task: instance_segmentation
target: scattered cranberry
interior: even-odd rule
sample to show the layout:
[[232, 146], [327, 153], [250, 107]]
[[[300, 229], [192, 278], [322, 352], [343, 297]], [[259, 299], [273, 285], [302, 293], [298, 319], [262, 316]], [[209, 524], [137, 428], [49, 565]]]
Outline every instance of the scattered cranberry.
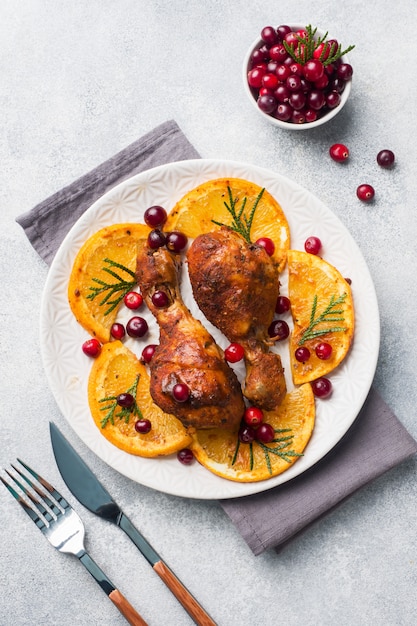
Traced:
[[187, 401], [189, 399], [190, 395], [190, 391], [189, 387], [185, 384], [181, 383], [178, 383], [173, 387], [172, 392], [173, 398], [178, 402], [182, 403]]
[[314, 236], [309, 236], [306, 240], [304, 244], [305, 251], [311, 254], [318, 255], [321, 249], [322, 245], [321, 241], [318, 237]]
[[157, 346], [154, 344], [150, 344], [143, 349], [141, 356], [141, 360], [146, 363], [150, 363], [151, 360], [155, 352]]
[[264, 417], [263, 412], [260, 408], [256, 407], [248, 407], [245, 411], [244, 416], [244, 420], [247, 425], [256, 427], [263, 422]]
[[312, 389], [315, 396], [321, 398], [326, 398], [330, 396], [332, 392], [332, 384], [330, 380], [326, 378], [322, 377], [322, 378], [317, 379], [311, 383]]
[[238, 343], [233, 342], [224, 350], [225, 359], [231, 363], [235, 363], [243, 359], [244, 355], [244, 348]]
[[166, 245], [169, 250], [177, 253], [182, 251], [187, 245], [188, 239], [185, 234], [178, 231], [173, 231], [168, 233], [166, 237]]
[[263, 237], [258, 239], [255, 243], [266, 251], [269, 256], [273, 256], [275, 249], [275, 245], [272, 239], [271, 239], [267, 237]]
[[161, 227], [165, 223], [167, 219], [167, 214], [164, 208], [158, 205], [149, 207], [145, 212], [144, 217], [145, 223], [149, 226], [153, 228]]
[[375, 192], [374, 188], [371, 185], [367, 184], [361, 184], [357, 189], [356, 191], [357, 197], [361, 200], [365, 202], [369, 202], [370, 201], [374, 198]]
[[315, 351], [317, 357], [322, 360], [326, 360], [330, 358], [332, 354], [332, 347], [329, 343], [323, 342], [321, 343], [320, 343], [316, 346]]
[[345, 145], [340, 143], [336, 143], [331, 146], [329, 150], [329, 153], [332, 159], [338, 162], [342, 162], [345, 161], [349, 158], [349, 150]]
[[120, 323], [113, 323], [111, 327], [110, 332], [111, 336], [115, 339], [120, 340], [124, 337], [126, 333], [124, 325]]
[[240, 428], [238, 433], [238, 437], [241, 442], [244, 443], [251, 443], [254, 441], [255, 437], [255, 432], [254, 428], [246, 424], [243, 424]]
[[306, 347], [300, 347], [295, 350], [295, 356], [296, 360], [302, 363], [304, 363], [309, 360], [310, 356], [310, 352], [308, 348]]
[[140, 434], [146, 434], [151, 431], [152, 425], [149, 419], [141, 419], [136, 421], [134, 426], [136, 431]]
[[98, 357], [101, 352], [101, 345], [100, 343], [97, 339], [93, 338], [92, 339], [86, 340], [82, 345], [82, 349], [85, 355], [89, 356], [93, 358], [94, 358]]
[[395, 159], [395, 157], [394, 153], [390, 150], [385, 149], [380, 151], [377, 155], [377, 163], [382, 167], [387, 168], [391, 167], [394, 163]]
[[134, 316], [127, 322], [126, 329], [128, 335], [133, 338], [139, 338], [144, 336], [148, 331], [148, 325], [145, 319], [138, 316]]
[[124, 295], [124, 303], [126, 307], [133, 310], [137, 309], [141, 307], [143, 303], [143, 299], [142, 295], [136, 292], [132, 291], [129, 292]]
[[270, 325], [268, 329], [268, 333], [270, 337], [276, 341], [284, 340], [289, 337], [290, 332], [288, 324], [283, 320], [274, 320]]
[[153, 293], [153, 294], [151, 299], [154, 306], [158, 308], [163, 308], [168, 306], [169, 302], [169, 298], [166, 292], [164, 291], [158, 290]]
[[164, 246], [166, 243], [166, 237], [164, 233], [160, 230], [158, 229], [153, 229], [149, 234], [147, 239], [147, 243], [150, 249], [157, 249]]
[[133, 406], [135, 402], [135, 400], [132, 394], [128, 393], [122, 393], [117, 396], [116, 400], [118, 405], [124, 408], [129, 408]]
[[274, 429], [270, 424], [266, 423], [262, 423], [255, 432], [255, 438], [259, 441], [263, 443], [269, 443], [273, 441], [275, 437], [275, 433]]
[[182, 464], [186, 465], [190, 465], [194, 460], [194, 455], [192, 451], [188, 448], [185, 448], [177, 452], [177, 458]]
[[278, 314], [282, 314], [287, 312], [290, 310], [290, 306], [291, 306], [289, 298], [285, 296], [278, 296], [275, 308], [275, 312]]

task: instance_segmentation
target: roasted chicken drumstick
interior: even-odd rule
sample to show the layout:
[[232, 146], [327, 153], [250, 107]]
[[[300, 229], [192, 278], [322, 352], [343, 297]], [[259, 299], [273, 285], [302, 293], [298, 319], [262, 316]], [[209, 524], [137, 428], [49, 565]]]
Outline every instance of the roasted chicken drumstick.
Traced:
[[207, 319], [214, 325], [232, 342], [238, 342], [244, 347], [246, 371], [243, 393], [252, 404], [267, 410], [272, 410], [280, 404], [286, 392], [285, 378], [279, 355], [269, 350], [271, 343], [268, 333], [268, 328], [273, 319], [277, 299], [279, 292], [279, 279], [278, 270], [273, 260], [260, 246], [247, 243], [243, 237], [231, 229], [223, 226], [220, 230], [198, 236], [189, 248], [187, 256], [189, 274], [195, 300]]
[[[137, 264], [137, 280], [146, 303], [158, 322], [160, 331], [160, 342], [150, 362], [150, 392], [155, 403], [166, 412], [174, 415], [187, 426], [192, 426], [199, 429], [217, 427], [233, 428], [238, 427], [245, 408], [240, 384], [235, 374], [224, 359], [223, 353], [203, 325], [193, 317], [181, 298], [179, 286], [179, 257], [171, 253], [165, 248], [151, 249], [145, 245], [138, 253]], [[190, 395], [184, 402], [174, 399], [173, 390], [177, 384], [183, 385]], [[166, 306], [156, 306], [157, 299], [153, 298], [156, 292], [163, 292], [166, 296]]]

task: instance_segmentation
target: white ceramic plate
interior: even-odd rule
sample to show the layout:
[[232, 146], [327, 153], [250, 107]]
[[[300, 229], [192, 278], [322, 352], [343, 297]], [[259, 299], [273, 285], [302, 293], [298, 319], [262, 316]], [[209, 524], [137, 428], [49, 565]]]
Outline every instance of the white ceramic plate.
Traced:
[[[366, 398], [374, 376], [379, 348], [379, 313], [373, 282], [361, 253], [348, 231], [334, 214], [309, 192], [285, 177], [261, 168], [235, 162], [212, 160], [191, 160], [161, 166], [132, 177], [112, 189], [90, 207], [69, 232], [52, 263], [45, 286], [41, 309], [41, 346], [44, 365], [51, 389], [63, 414], [84, 443], [114, 469], [143, 485], [174, 495], [202, 499], [219, 499], [239, 497], [263, 491], [288, 481], [311, 467], [335, 446], [353, 423]], [[81, 345], [87, 337], [72, 315], [67, 300], [67, 284], [73, 262], [78, 251], [87, 238], [104, 226], [125, 222], [143, 222], [143, 212], [151, 205], [163, 205], [168, 211], [187, 192], [199, 184], [218, 177], [241, 177], [265, 187], [278, 201], [286, 214], [291, 230], [291, 248], [303, 250], [304, 240], [311, 235], [319, 236], [323, 243], [322, 256], [338, 268], [343, 276], [351, 278], [356, 317], [356, 326], [354, 342], [348, 357], [331, 375], [334, 391], [330, 399], [317, 401], [316, 427], [304, 455], [285, 473], [263, 482], [240, 484], [218, 477], [196, 463], [187, 467], [178, 462], [175, 455], [163, 458], [149, 459], [132, 456], [111, 445], [100, 433], [90, 415], [87, 399], [87, 384], [91, 362], [82, 352]], [[145, 311], [151, 327], [151, 334], [143, 340], [128, 339], [125, 344], [139, 355], [145, 344], [158, 341], [158, 329], [150, 313]], [[185, 276], [183, 287], [184, 300], [195, 316], [204, 319], [193, 301], [190, 288]], [[288, 342], [280, 350], [287, 375], [287, 386], [292, 387], [287, 352]], [[229, 344], [208, 322], [208, 328], [223, 348]], [[287, 277], [285, 272], [282, 276], [282, 294], [286, 293]], [[286, 318], [291, 326], [290, 316]]]

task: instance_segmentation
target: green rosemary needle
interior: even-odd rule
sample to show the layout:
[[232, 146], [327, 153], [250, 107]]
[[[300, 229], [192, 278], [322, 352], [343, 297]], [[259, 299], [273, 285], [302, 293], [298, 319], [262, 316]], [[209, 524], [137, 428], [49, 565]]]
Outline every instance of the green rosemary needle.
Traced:
[[[132, 386], [128, 389], [126, 393], [132, 395], [134, 399], [134, 401], [132, 405], [128, 407], [122, 407], [117, 403], [118, 396], [109, 396], [99, 400], [100, 403], [105, 403], [107, 404], [99, 409], [102, 411], [108, 411], [101, 421], [101, 427], [104, 428], [110, 422], [113, 426], [116, 417], [120, 420], [124, 420], [126, 424], [129, 422], [131, 416], [136, 417], [139, 419], [143, 419], [143, 415], [136, 401], [137, 386], [140, 378], [140, 373], [136, 378]], [[117, 409], [120, 409], [118, 413], [116, 413]]]
[[348, 328], [341, 326], [327, 326], [323, 328], [315, 328], [322, 323], [331, 324], [345, 321], [343, 308], [336, 309], [337, 306], [343, 303], [346, 298], [347, 294], [344, 293], [336, 299], [333, 294], [331, 297], [328, 304], [322, 312], [316, 317], [317, 310], [318, 296], [314, 295], [309, 325], [302, 335], [298, 342], [298, 345], [302, 345], [307, 341], [332, 332], [345, 332]]
[[[323, 36], [315, 38], [317, 29], [308, 24], [305, 29], [306, 34], [304, 37], [296, 32], [295, 36], [298, 41], [298, 45], [294, 46], [289, 44], [284, 39], [283, 44], [287, 52], [294, 60], [303, 65], [308, 61], [314, 58], [314, 52], [322, 44], [326, 43], [328, 31]], [[318, 59], [326, 66], [338, 60], [343, 56], [355, 48], [354, 44], [343, 50], [341, 45], [333, 41], [328, 46], [324, 46]]]
[[248, 244], [252, 243], [250, 236], [251, 229], [255, 213], [259, 203], [265, 190], [263, 187], [259, 193], [255, 200], [254, 204], [249, 213], [249, 216], [244, 215], [244, 211], [246, 206], [247, 198], [243, 198], [241, 205], [239, 209], [237, 207], [239, 200], [238, 198], [234, 198], [230, 186], [228, 188], [229, 203], [224, 201], [225, 206], [232, 218], [232, 224], [225, 224], [212, 219], [212, 222], [219, 226], [227, 226], [239, 234], [245, 239]]
[[[136, 280], [135, 273], [125, 266], [110, 259], [105, 258], [103, 262], [108, 265], [101, 269], [116, 280], [112, 282], [108, 282], [94, 277], [92, 279], [95, 285], [89, 287], [90, 291], [86, 299], [94, 300], [97, 296], [104, 294], [104, 298], [99, 302], [99, 306], [108, 305], [103, 315], [107, 315], [115, 309], [124, 297], [136, 284]], [[121, 273], [128, 275], [123, 277]]]

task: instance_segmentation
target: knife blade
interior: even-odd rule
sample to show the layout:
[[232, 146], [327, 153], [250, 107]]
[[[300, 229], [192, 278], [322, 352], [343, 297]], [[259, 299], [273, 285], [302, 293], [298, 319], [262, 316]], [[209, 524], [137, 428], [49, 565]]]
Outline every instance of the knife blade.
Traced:
[[198, 626], [216, 626], [216, 624], [194, 597], [177, 577], [147, 540], [138, 530], [123, 512], [91, 470], [54, 423], [50, 422], [50, 433], [53, 450], [57, 465], [63, 479], [68, 488], [81, 504], [100, 517], [120, 527], [129, 537], [165, 584], [174, 595]]

